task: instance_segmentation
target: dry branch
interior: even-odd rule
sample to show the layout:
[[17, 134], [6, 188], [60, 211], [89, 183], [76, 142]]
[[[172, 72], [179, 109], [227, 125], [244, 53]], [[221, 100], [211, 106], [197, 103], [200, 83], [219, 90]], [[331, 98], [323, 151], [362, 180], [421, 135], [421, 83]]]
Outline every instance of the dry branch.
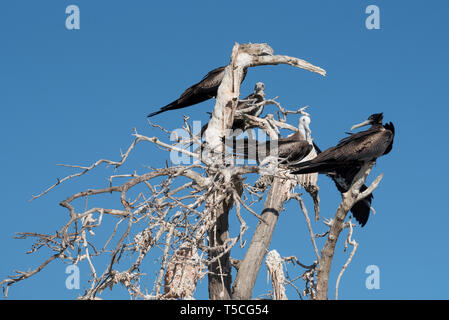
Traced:
[[340, 281], [343, 274], [351, 262], [354, 256], [358, 246], [358, 243], [354, 240], [352, 238], [353, 230], [353, 226], [351, 222], [351, 219], [349, 219], [348, 226], [349, 230], [347, 238], [345, 242], [345, 252], [348, 246], [348, 245], [352, 245], [353, 249], [350, 254], [348, 258], [346, 263], [343, 266], [337, 278], [335, 290], [335, 300], [338, 300], [338, 293]]
[[364, 183], [372, 168], [375, 162], [371, 162], [364, 165], [354, 179], [351, 187], [347, 192], [342, 194], [342, 200], [338, 208], [334, 218], [330, 224], [330, 228], [326, 242], [321, 252], [321, 258], [319, 263], [316, 299], [321, 300], [327, 299], [328, 295], [329, 276], [334, 255], [337, 241], [344, 226], [344, 221], [348, 212], [356, 202], [370, 194], [378, 185], [383, 176], [381, 175], [362, 193], [359, 192], [360, 188]]

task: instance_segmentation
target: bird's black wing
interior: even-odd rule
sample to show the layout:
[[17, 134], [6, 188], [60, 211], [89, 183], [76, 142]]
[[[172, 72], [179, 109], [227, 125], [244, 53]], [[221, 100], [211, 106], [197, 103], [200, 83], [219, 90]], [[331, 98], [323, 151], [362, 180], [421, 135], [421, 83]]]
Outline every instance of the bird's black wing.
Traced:
[[303, 139], [302, 141], [297, 141], [286, 144], [282, 144], [279, 148], [279, 157], [283, 159], [281, 163], [289, 165], [292, 163], [295, 163], [304, 159], [312, 150], [313, 146]]
[[315, 172], [327, 174], [333, 172], [338, 169], [358, 165], [370, 159], [375, 159], [383, 154], [391, 141], [392, 135], [390, 131], [384, 129], [383, 131], [373, 127], [367, 130], [353, 134], [343, 139], [335, 146], [329, 148], [317, 155], [317, 157], [309, 161], [299, 163], [294, 165], [293, 168], [298, 168], [292, 173], [296, 174], [301, 173], [311, 173]]
[[393, 145], [393, 143], [395, 132], [395, 128], [392, 122], [388, 122], [390, 123], [386, 123], [384, 126], [385, 129], [390, 131], [392, 133], [391, 140], [390, 144], [389, 144], [384, 153], [384, 155], [388, 154], [392, 149]]
[[183, 108], [196, 104], [200, 103], [209, 99], [216, 96], [218, 88], [223, 78], [225, 66], [214, 69], [211, 71], [199, 82], [188, 88], [181, 94], [179, 98], [168, 104], [157, 111], [149, 114], [148, 117], [151, 117], [161, 113], [169, 110], [173, 110]]
[[358, 165], [361, 163], [356, 159], [351, 159], [348, 155], [349, 150], [351, 146], [343, 145], [336, 145], [338, 146], [331, 147], [320, 153], [316, 157], [311, 160], [293, 164], [291, 167], [293, 169], [292, 174], [303, 174], [314, 173], [316, 172], [326, 174], [334, 172], [336, 169]]
[[318, 154], [322, 153], [321, 149], [317, 146], [315, 142], [313, 142], [313, 146], [315, 149], [317, 153]]
[[[354, 164], [353, 166], [334, 168], [334, 172], [326, 175], [331, 178], [336, 186], [339, 192], [342, 193], [347, 192], [352, 184], [353, 180], [355, 176], [361, 168], [361, 165]], [[355, 203], [350, 210], [353, 216], [359, 224], [363, 227], [367, 223], [369, 216], [371, 207], [372, 199], [375, 197], [371, 194], [363, 199]], [[318, 155], [322, 153], [319, 147], [313, 141], [313, 145]], [[364, 184], [360, 190], [362, 192], [366, 190], [367, 186]]]
[[[355, 177], [361, 168], [360, 164], [352, 167], [341, 168], [337, 169], [333, 174], [327, 175], [332, 179], [340, 193], [347, 192], [352, 184]], [[356, 202], [350, 210], [353, 216], [359, 223], [362, 228], [368, 220], [370, 212], [372, 200], [374, 198], [373, 194], [367, 195], [367, 197]], [[366, 191], [367, 187], [365, 184], [360, 188], [360, 192]]]
[[342, 146], [351, 142], [355, 142], [356, 141], [364, 138], [369, 135], [373, 133], [374, 129], [372, 128], [370, 128], [370, 129], [350, 134], [351, 133], [347, 133], [350, 135], [340, 140], [337, 146]]
[[236, 139], [235, 137], [229, 138], [221, 138], [225, 145], [232, 149], [234, 154], [243, 154], [248, 159], [262, 159], [269, 155], [277, 155], [282, 158], [286, 158], [292, 153], [292, 159], [300, 157], [305, 152], [309, 153], [312, 147], [306, 141], [302, 141], [305, 145], [298, 143], [294, 135], [288, 137], [275, 140], [268, 140], [263, 142], [253, 139], [244, 138], [242, 139]]
[[[356, 202], [350, 210], [354, 218], [358, 221], [362, 228], [367, 222], [369, 217], [369, 216], [371, 208], [371, 203], [373, 198], [374, 198], [373, 194], [371, 194], [366, 197]], [[366, 185], [363, 185], [360, 190], [362, 192], [366, 190], [367, 189]]]
[[264, 142], [260, 142], [254, 139], [250, 139], [246, 138], [242, 139], [237, 139], [235, 137], [231, 138], [221, 138], [227, 147], [232, 148], [233, 155], [239, 155], [245, 159], [252, 159], [261, 160], [267, 156], [275, 153], [272, 149], [276, 148], [276, 144], [268, 140]]

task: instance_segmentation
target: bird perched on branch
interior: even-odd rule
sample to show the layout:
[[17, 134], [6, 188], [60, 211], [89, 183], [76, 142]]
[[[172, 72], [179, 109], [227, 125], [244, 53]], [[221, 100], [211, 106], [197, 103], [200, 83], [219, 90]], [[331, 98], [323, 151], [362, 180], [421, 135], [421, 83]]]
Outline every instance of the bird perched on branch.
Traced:
[[252, 159], [260, 162], [269, 156], [273, 156], [279, 159], [280, 163], [285, 164], [299, 161], [306, 157], [311, 152], [313, 148], [310, 136], [311, 132], [309, 127], [310, 119], [308, 116], [302, 116], [299, 121], [298, 130], [293, 134], [287, 137], [276, 140], [269, 140], [264, 142], [260, 142], [254, 139], [248, 139], [224, 138], [222, 139], [228, 147], [232, 148], [234, 154], [239, 155], [245, 159]]
[[[243, 139], [237, 140], [234, 138], [222, 139], [228, 147], [232, 148], [233, 154], [240, 158], [257, 160], [262, 166], [267, 158], [268, 161], [273, 157], [277, 160], [279, 164], [288, 166], [292, 164], [313, 159], [317, 154], [314, 148], [311, 134], [310, 125], [311, 120], [308, 114], [300, 117], [298, 125], [298, 130], [290, 136], [276, 140], [271, 140], [264, 142], [259, 142], [253, 139]], [[296, 180], [298, 184], [304, 187], [306, 191], [310, 194], [314, 202], [315, 214], [315, 220], [319, 220], [319, 201], [317, 181], [318, 173], [312, 173], [310, 174], [301, 174], [296, 176]], [[273, 180], [273, 176], [262, 174], [253, 186], [263, 193]]]
[[[330, 174], [326, 175], [331, 178], [335, 184], [337, 188], [340, 193], [344, 193], [348, 191], [354, 178], [361, 168], [361, 165], [356, 166], [336, 169], [335, 171]], [[366, 223], [368, 219], [371, 208], [372, 199], [375, 197], [372, 193], [366, 197], [355, 203], [350, 210], [354, 217], [359, 223], [363, 227]], [[314, 142], [314, 147], [318, 154], [322, 152]], [[363, 184], [360, 190], [362, 192], [366, 190], [367, 186]]]
[[[231, 128], [233, 130], [239, 130], [244, 131], [246, 128], [245, 121], [242, 115], [251, 115], [256, 117], [260, 116], [263, 111], [264, 107], [264, 103], [263, 103], [265, 95], [264, 90], [265, 86], [262, 82], [258, 82], [255, 86], [253, 94], [252, 93], [242, 100], [239, 100], [236, 109], [233, 124]], [[208, 127], [208, 122], [201, 128], [200, 137], [202, 137]]]
[[[223, 79], [225, 71], [226, 66], [222, 66], [215, 69], [211, 71], [199, 82], [190, 87], [183, 92], [180, 97], [172, 102], [161, 108], [157, 111], [149, 114], [148, 117], [152, 117], [158, 114], [162, 113], [166, 111], [179, 109], [187, 107], [203, 102], [212, 98], [216, 97], [218, 89]], [[242, 82], [246, 76], [247, 69], [244, 69], [244, 72]]]
[[[321, 152], [314, 159], [300, 163], [291, 166], [292, 169], [291, 174], [300, 174], [317, 172], [328, 175], [332, 178], [340, 192], [347, 192], [351, 186], [356, 175], [365, 163], [373, 161], [382, 156], [389, 153], [392, 149], [395, 131], [394, 125], [391, 123], [382, 124], [383, 117], [383, 113], [372, 114], [365, 122], [352, 126], [351, 130], [368, 125], [372, 125], [369, 129], [349, 135], [343, 139], [335, 146]], [[356, 203], [351, 210], [354, 217], [363, 227], [367, 222], [373, 196], [371, 195]], [[366, 185], [363, 185], [360, 191], [366, 190]], [[319, 152], [319, 148], [315, 147]]]

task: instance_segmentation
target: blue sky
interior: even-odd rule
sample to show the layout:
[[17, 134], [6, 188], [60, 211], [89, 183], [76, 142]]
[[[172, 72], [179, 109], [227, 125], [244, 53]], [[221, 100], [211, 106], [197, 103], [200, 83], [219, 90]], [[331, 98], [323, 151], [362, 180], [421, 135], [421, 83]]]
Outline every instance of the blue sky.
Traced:
[[[2, 1], [0, 5], [0, 116], [1, 170], [0, 197], [2, 204], [0, 280], [15, 271], [37, 267], [49, 252], [25, 255], [31, 240], [13, 240], [14, 233], [28, 231], [53, 233], [66, 221], [68, 213], [57, 204], [71, 194], [90, 188], [107, 186], [105, 178], [113, 169], [102, 167], [95, 172], [62, 185], [41, 199], [29, 203], [30, 197], [74, 170], [55, 166], [60, 163], [87, 165], [101, 158], [120, 159], [120, 149], [126, 149], [132, 141], [133, 127], [146, 136], [157, 132], [147, 124], [146, 115], [174, 99], [188, 86], [196, 82], [209, 70], [228, 63], [233, 43], [267, 42], [277, 53], [300, 57], [327, 70], [327, 77], [286, 66], [270, 66], [251, 68], [242, 87], [242, 94], [248, 94], [258, 80], [265, 83], [267, 97], [279, 96], [278, 101], [287, 108], [310, 105], [311, 127], [315, 140], [323, 149], [334, 145], [354, 123], [360, 122], [373, 113], [384, 112], [385, 120], [395, 123], [396, 133], [393, 151], [378, 161], [368, 181], [383, 172], [384, 178], [375, 193], [373, 205], [377, 212], [363, 229], [355, 228], [354, 237], [360, 245], [355, 257], [343, 276], [339, 294], [341, 299], [447, 299], [449, 256], [446, 234], [449, 226], [446, 203], [447, 128], [449, 92], [447, 84], [449, 46], [447, 41], [449, 4], [445, 2], [403, 1], [236, 1], [217, 2], [207, 1], [72, 1]], [[271, 247], [284, 256], [295, 255], [307, 264], [314, 258], [304, 220], [296, 204], [288, 203], [280, 218]], [[15, 299], [73, 299], [83, 290], [66, 290], [65, 264], [53, 262], [43, 272], [10, 288], [9, 297]], [[169, 154], [147, 144], [139, 146], [124, 169], [145, 172], [148, 165], [155, 167], [164, 165]], [[178, 112], [169, 112], [155, 118], [159, 124], [171, 129], [181, 127], [183, 112], [198, 120], [207, 120], [213, 103], [209, 102]], [[340, 199], [332, 181], [320, 176], [321, 216], [332, 217]], [[81, 29], [69, 31], [65, 27], [65, 8], [72, 3], [78, 5], [81, 12]], [[373, 3], [380, 8], [380, 30], [367, 30], [365, 8]], [[380, 290], [367, 290], [365, 268], [376, 264], [380, 270]], [[347, 256], [340, 241], [334, 262], [329, 296], [333, 298], [333, 284]], [[266, 272], [263, 266], [253, 296], [262, 294], [266, 285]], [[106, 298], [128, 298], [124, 289], [104, 293]], [[207, 283], [204, 279], [198, 288], [197, 298], [207, 298]], [[255, 220], [247, 216], [250, 229], [245, 236], [248, 241], [255, 226]], [[156, 266], [148, 262], [149, 286]], [[82, 266], [82, 281], [89, 277], [88, 269]], [[319, 222], [315, 231], [325, 230]], [[293, 298], [295, 294], [289, 288], [288, 295]]]

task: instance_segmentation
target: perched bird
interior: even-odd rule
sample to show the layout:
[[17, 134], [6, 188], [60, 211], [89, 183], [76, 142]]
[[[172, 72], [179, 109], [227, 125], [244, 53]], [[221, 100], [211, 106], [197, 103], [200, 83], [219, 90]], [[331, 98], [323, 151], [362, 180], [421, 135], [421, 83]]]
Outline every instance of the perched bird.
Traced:
[[[333, 172], [326, 175], [332, 179], [340, 193], [344, 193], [348, 191], [356, 174], [358, 173], [361, 168], [360, 164], [352, 167], [340, 168], [337, 169]], [[355, 203], [350, 210], [353, 216], [359, 224], [363, 227], [368, 220], [371, 207], [372, 200], [374, 196], [371, 192], [371, 194]], [[318, 154], [322, 152], [314, 142], [314, 147]], [[360, 190], [362, 192], [366, 190], [367, 186], [363, 184]]]
[[[278, 164], [286, 165], [287, 167], [291, 164], [295, 164], [301, 161], [306, 161], [314, 158], [317, 154], [312, 141], [310, 126], [311, 119], [307, 116], [301, 116], [298, 125], [298, 130], [290, 136], [276, 140], [272, 140], [264, 142], [259, 142], [253, 139], [244, 139], [236, 140], [235, 138], [229, 139], [224, 139], [226, 145], [233, 149], [233, 153], [240, 158], [250, 159], [254, 159], [263, 164], [265, 159], [269, 160], [269, 157], [273, 157], [278, 160]], [[314, 202], [315, 216], [315, 221], [319, 220], [319, 201], [317, 181], [318, 177], [317, 173], [301, 174], [295, 177], [298, 184], [302, 186], [311, 196]], [[262, 174], [253, 186], [260, 191], [265, 191], [273, 180], [273, 176]]]
[[[314, 159], [296, 164], [292, 165], [292, 174], [302, 174], [315, 172], [326, 174], [332, 178], [340, 192], [346, 192], [352, 184], [355, 176], [365, 163], [373, 161], [382, 156], [389, 153], [392, 149], [395, 131], [394, 125], [391, 123], [382, 124], [383, 117], [383, 113], [372, 114], [366, 121], [352, 127], [351, 130], [368, 125], [372, 125], [369, 129], [349, 135], [340, 141], [337, 145], [326, 150], [318, 154]], [[367, 221], [373, 196], [369, 196], [355, 204], [351, 211], [358, 222], [363, 226]], [[360, 191], [366, 190], [366, 186], [363, 186]]]
[[[152, 117], [158, 114], [162, 113], [166, 111], [179, 109], [191, 106], [205, 101], [214, 97], [216, 97], [218, 89], [223, 79], [226, 66], [222, 66], [215, 69], [211, 71], [199, 82], [190, 87], [183, 92], [179, 98], [168, 104], [157, 111], [149, 114], [148, 117]], [[247, 70], [245, 68], [242, 81], [243, 81], [246, 76]]]
[[254, 92], [238, 102], [235, 112], [234, 123], [233, 121], [232, 129], [235, 130], [239, 129], [243, 131], [245, 128], [245, 122], [241, 115], [243, 114], [258, 117], [261, 115], [264, 109], [264, 105], [263, 103], [265, 96], [264, 89], [265, 91], [265, 86], [261, 81], [255, 84]]
[[263, 161], [266, 157], [271, 156], [277, 157], [282, 164], [293, 163], [300, 161], [308, 155], [312, 151], [313, 147], [310, 136], [311, 132], [309, 127], [310, 119], [308, 116], [302, 116], [299, 121], [298, 131], [291, 135], [285, 138], [281, 138], [277, 140], [269, 140], [264, 142], [260, 142], [254, 139], [244, 139], [236, 140], [236, 138], [227, 139], [223, 137], [223, 140], [228, 147], [232, 148], [234, 154], [239, 155], [246, 159], [253, 159], [259, 162]]
[[[231, 128], [233, 130], [238, 130], [245, 131], [245, 121], [242, 116], [242, 114], [252, 115], [256, 117], [260, 116], [263, 111], [264, 107], [263, 103], [265, 95], [264, 91], [265, 87], [263, 83], [259, 82], [255, 85], [253, 94], [252, 93], [242, 100], [239, 100], [236, 109], [233, 124]], [[200, 137], [202, 137], [208, 126], [207, 122], [201, 129], [200, 133]]]

